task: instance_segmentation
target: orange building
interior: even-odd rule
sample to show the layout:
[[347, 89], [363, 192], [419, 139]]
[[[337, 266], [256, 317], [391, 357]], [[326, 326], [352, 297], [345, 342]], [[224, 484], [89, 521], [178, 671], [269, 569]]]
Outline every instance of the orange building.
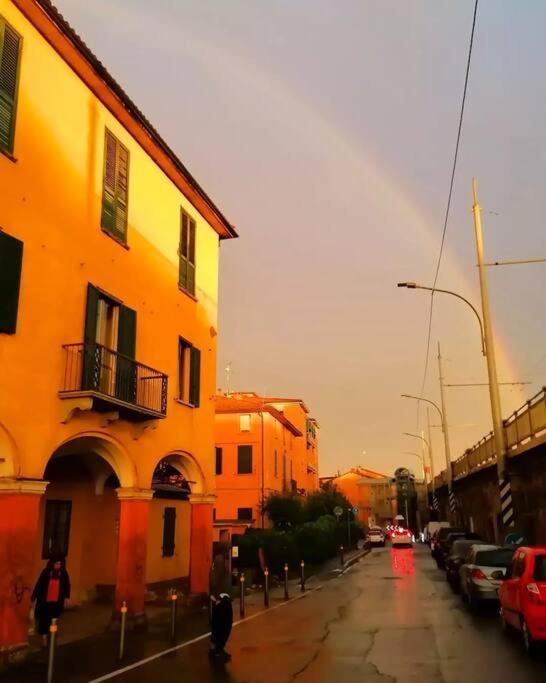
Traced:
[[236, 236], [234, 229], [166, 143], [48, 0], [0, 0], [0, 439], [0, 655], [7, 661], [26, 648], [30, 593], [39, 570], [50, 556], [66, 555], [74, 603], [81, 605], [97, 598], [110, 597], [117, 610], [125, 600], [131, 619], [143, 619], [146, 585], [157, 590], [179, 584], [198, 594], [207, 591], [213, 537], [214, 473], [214, 413], [219, 241]]
[[384, 475], [360, 466], [358, 466], [346, 472], [332, 477], [323, 477], [320, 481], [322, 488], [334, 487], [346, 496], [353, 506], [358, 509], [357, 518], [363, 525], [369, 525], [372, 508], [371, 502], [375, 494], [372, 494], [372, 486], [375, 480], [383, 482], [388, 478]]
[[264, 527], [270, 526], [267, 517], [262, 515], [262, 501], [272, 493], [292, 491], [301, 495], [318, 490], [318, 425], [315, 419], [309, 417], [307, 408], [302, 400], [265, 397], [249, 392], [216, 396], [216, 474], [215, 539], [220, 540], [229, 540], [232, 533], [242, 533], [249, 526]]

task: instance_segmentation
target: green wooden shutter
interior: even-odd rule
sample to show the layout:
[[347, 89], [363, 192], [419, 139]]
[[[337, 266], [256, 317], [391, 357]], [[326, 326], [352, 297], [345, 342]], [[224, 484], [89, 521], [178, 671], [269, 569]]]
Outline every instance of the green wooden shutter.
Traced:
[[175, 545], [176, 515], [176, 507], [166, 507], [164, 510], [164, 517], [163, 534], [162, 553], [163, 557], [171, 557], [174, 555]]
[[105, 135], [105, 150], [103, 180], [103, 191], [101, 221], [101, 226], [113, 236], [125, 242], [127, 233], [128, 208], [129, 152], [110, 131], [106, 130]]
[[181, 214], [180, 243], [179, 246], [179, 284], [183, 289], [187, 290], [188, 286], [188, 263], [187, 259], [188, 249], [188, 216], [182, 209]]
[[0, 231], [0, 332], [14, 335], [16, 331], [23, 252], [23, 242], [5, 233]]
[[117, 160], [116, 145], [116, 138], [106, 129], [105, 138], [105, 142], [103, 182], [103, 192], [102, 205], [101, 226], [110, 233], [113, 233], [115, 228], [115, 205], [116, 183], [116, 164]]
[[87, 289], [87, 297], [85, 318], [84, 341], [82, 373], [82, 389], [97, 390], [99, 385], [100, 375], [100, 351], [96, 345], [97, 324], [98, 314], [99, 292], [93, 285], [89, 283]]
[[14, 143], [16, 104], [21, 44], [21, 37], [0, 18], [0, 148], [12, 154]]
[[135, 403], [137, 399], [137, 366], [131, 359], [135, 359], [136, 343], [136, 311], [125, 306], [120, 306], [119, 315], [118, 338], [118, 345], [117, 352], [123, 355], [117, 356], [116, 387], [116, 397], [131, 403]]
[[117, 165], [116, 188], [115, 222], [114, 229], [115, 235], [126, 242], [127, 225], [128, 195], [129, 151], [117, 141]]
[[201, 352], [193, 346], [190, 350], [190, 376], [189, 403], [195, 407], [199, 407], [200, 403], [200, 377], [201, 371], [200, 367], [201, 363]]
[[190, 220], [189, 224], [188, 247], [187, 279], [187, 289], [193, 296], [195, 293], [195, 221]]

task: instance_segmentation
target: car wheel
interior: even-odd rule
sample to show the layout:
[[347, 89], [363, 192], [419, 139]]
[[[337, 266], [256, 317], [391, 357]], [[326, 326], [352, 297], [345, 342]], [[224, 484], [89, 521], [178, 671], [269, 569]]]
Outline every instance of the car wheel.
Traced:
[[473, 597], [471, 592], [469, 592], [467, 598], [467, 602], [470, 612], [474, 613], [476, 611], [477, 607], [477, 602]]
[[528, 629], [525, 619], [522, 619], [521, 626], [524, 647], [526, 651], [529, 656], [533, 656], [536, 652], [536, 643], [533, 639]]

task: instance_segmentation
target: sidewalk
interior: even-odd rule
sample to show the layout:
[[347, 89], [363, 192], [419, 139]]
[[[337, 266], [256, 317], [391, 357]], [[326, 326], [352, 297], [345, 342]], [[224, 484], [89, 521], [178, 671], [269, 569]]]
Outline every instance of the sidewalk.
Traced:
[[[87, 683], [118, 668], [163, 651], [173, 646], [170, 636], [170, 608], [154, 608], [149, 617], [147, 630], [143, 632], [127, 631], [123, 663], [118, 661], [119, 632], [107, 631], [77, 640], [71, 639], [76, 635], [73, 631], [65, 633], [56, 651], [54, 680], [60, 683]], [[44, 683], [47, 667], [47, 652], [31, 652], [26, 663], [0, 674], [0, 681], [7, 683]], [[206, 608], [179, 609], [177, 623], [176, 644], [201, 636], [209, 632], [208, 612]], [[306, 578], [306, 588], [311, 590], [321, 583], [336, 577], [365, 555], [369, 551], [356, 551], [347, 554], [343, 570], [338, 557], [328, 561], [313, 575]], [[245, 616], [249, 617], [265, 609], [263, 591], [256, 591], [245, 595]], [[270, 589], [270, 608], [284, 602], [284, 587], [280, 585]], [[290, 599], [302, 594], [299, 580], [294, 579], [289, 582]], [[64, 629], [70, 629], [70, 620], [63, 617], [59, 624], [59, 634]], [[236, 598], [233, 603], [235, 621], [239, 620], [240, 606]]]

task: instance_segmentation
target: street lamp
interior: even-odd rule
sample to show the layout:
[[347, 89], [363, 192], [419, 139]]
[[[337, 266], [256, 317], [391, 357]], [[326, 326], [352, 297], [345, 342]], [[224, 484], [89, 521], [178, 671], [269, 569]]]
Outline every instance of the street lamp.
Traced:
[[414, 282], [400, 282], [396, 284], [399, 288], [418, 289], [429, 291], [435, 293], [437, 292], [447, 294], [455, 297], [463, 301], [471, 308], [477, 319], [480, 327], [480, 332], [482, 348], [482, 354], [487, 356], [486, 335], [485, 337], [484, 327], [482, 320], [477, 310], [471, 302], [461, 295], [450, 290], [440, 289], [418, 284]]
[[421, 435], [410, 433], [404, 432], [403, 434], [411, 437], [420, 439], [422, 443], [426, 445], [429, 456], [431, 477], [433, 489], [434, 491], [434, 466], [433, 459], [432, 450], [430, 442]]

